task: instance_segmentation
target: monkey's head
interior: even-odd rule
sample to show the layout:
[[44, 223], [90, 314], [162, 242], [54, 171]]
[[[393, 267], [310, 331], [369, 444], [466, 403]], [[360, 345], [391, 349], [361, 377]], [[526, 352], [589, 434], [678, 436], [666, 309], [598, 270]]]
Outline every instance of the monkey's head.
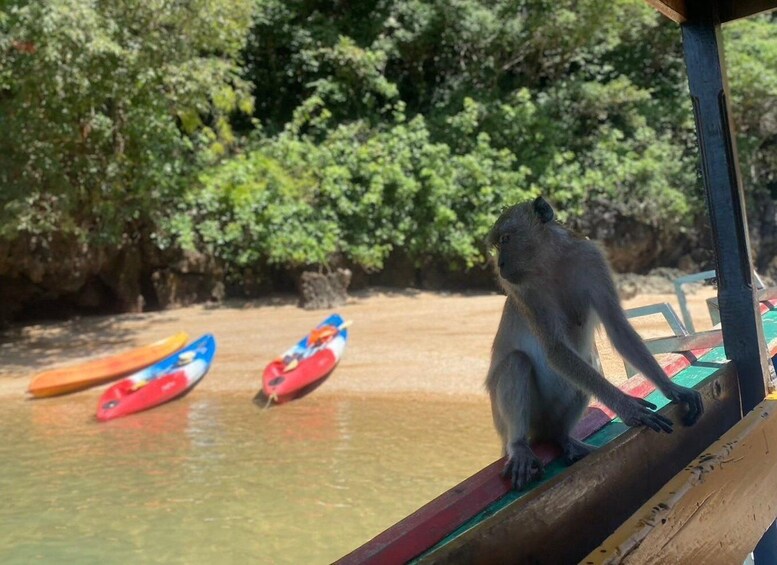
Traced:
[[525, 281], [528, 275], [538, 271], [545, 259], [553, 237], [552, 228], [557, 225], [554, 221], [555, 214], [549, 203], [540, 196], [530, 202], [525, 202], [509, 207], [502, 212], [488, 236], [487, 243], [497, 250], [497, 266], [500, 277], [511, 283], [518, 284]]

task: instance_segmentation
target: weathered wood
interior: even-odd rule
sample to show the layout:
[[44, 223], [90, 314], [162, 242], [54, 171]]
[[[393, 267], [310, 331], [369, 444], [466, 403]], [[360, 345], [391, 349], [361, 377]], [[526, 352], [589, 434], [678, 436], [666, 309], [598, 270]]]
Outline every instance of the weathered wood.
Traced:
[[[584, 557], [702, 450], [739, 420], [739, 410], [737, 378], [730, 363], [717, 372], [699, 388], [705, 404], [705, 416], [692, 428], [679, 427], [671, 435], [660, 434], [644, 429], [630, 430], [576, 464], [570, 469], [521, 498], [519, 503], [507, 505], [449, 542], [420, 557], [418, 563], [521, 563], [552, 564], [577, 562]], [[662, 412], [677, 420], [679, 408], [672, 404]]]
[[639, 564], [688, 563], [741, 563], [777, 515], [777, 466], [774, 461], [777, 444], [777, 396], [772, 394], [671, 480], [598, 547], [583, 560], [584, 564], [617, 563]]
[[763, 399], [767, 391], [768, 365], [754, 282], [744, 202], [728, 101], [728, 92], [723, 61], [719, 22], [713, 12], [714, 2], [689, 2], [687, 8], [692, 11], [693, 19], [682, 25], [683, 44], [701, 159], [714, 243], [721, 324], [727, 356], [733, 361], [741, 376], [742, 413], [750, 410]]
[[757, 14], [777, 9], [777, 2], [774, 0], [727, 0], [720, 3], [720, 18], [723, 23], [728, 22], [747, 17]]
[[[712, 7], [716, 5], [719, 12], [720, 22], [723, 23], [739, 19], [777, 8], [777, 2], [773, 0], [703, 0]], [[678, 23], [684, 23], [694, 18], [692, 1], [680, 0], [645, 0], [648, 4], [670, 19]]]
[[686, 11], [685, 0], [646, 0], [646, 2], [658, 11], [672, 20], [678, 23], [683, 23], [687, 20]]

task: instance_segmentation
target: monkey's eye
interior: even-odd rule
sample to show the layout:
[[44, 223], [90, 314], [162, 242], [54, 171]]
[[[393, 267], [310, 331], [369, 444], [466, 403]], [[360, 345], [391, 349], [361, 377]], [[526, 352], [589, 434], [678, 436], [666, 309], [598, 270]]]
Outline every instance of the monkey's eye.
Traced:
[[510, 234], [504, 233], [499, 236], [498, 244], [501, 246], [509, 242], [510, 238]]

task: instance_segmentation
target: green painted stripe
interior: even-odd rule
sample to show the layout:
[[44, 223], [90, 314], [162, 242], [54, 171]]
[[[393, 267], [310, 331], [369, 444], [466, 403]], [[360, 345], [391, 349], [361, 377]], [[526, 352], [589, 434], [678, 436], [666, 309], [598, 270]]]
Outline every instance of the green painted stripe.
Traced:
[[[544, 477], [528, 486], [525, 490], [518, 492], [512, 491], [472, 518], [422, 555], [427, 555], [447, 544], [501, 510], [568, 469], [568, 467], [558, 458], [545, 467]], [[675, 376], [673, 381], [683, 386], [694, 387], [703, 382], [727, 363], [723, 346], [715, 348]], [[586, 438], [586, 442], [596, 447], [605, 445], [629, 429], [619, 418], [615, 418], [598, 431]], [[770, 310], [762, 316], [765, 341], [771, 345], [777, 342], [777, 310]], [[660, 409], [670, 403], [659, 391], [655, 391], [646, 398]]]

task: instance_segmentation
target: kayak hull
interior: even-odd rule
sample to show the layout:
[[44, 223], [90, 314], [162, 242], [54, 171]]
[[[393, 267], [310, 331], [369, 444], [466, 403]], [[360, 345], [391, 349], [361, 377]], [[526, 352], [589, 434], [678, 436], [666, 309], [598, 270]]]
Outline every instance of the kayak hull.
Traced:
[[[315, 330], [301, 339], [297, 344], [265, 367], [262, 380], [263, 386], [259, 396], [279, 404], [285, 403], [308, 393], [329, 376], [340, 360], [348, 338], [348, 332], [345, 328], [343, 319], [334, 313], [317, 326]], [[335, 335], [322, 345], [318, 346], [311, 342], [311, 336], [315, 331], [327, 327], [336, 328]], [[291, 358], [296, 360], [293, 368], [285, 361]]]
[[142, 369], [155, 363], [179, 350], [188, 341], [188, 334], [181, 332], [172, 336], [149, 345], [114, 355], [59, 369], [45, 371], [33, 377], [28, 387], [28, 393], [34, 398], [50, 397], [79, 391], [114, 380]]
[[216, 348], [215, 340], [212, 335], [206, 334], [178, 352], [139, 372], [116, 383], [106, 390], [99, 400], [96, 417], [100, 421], [106, 421], [125, 416], [155, 407], [185, 395], [200, 382], [209, 370]]

